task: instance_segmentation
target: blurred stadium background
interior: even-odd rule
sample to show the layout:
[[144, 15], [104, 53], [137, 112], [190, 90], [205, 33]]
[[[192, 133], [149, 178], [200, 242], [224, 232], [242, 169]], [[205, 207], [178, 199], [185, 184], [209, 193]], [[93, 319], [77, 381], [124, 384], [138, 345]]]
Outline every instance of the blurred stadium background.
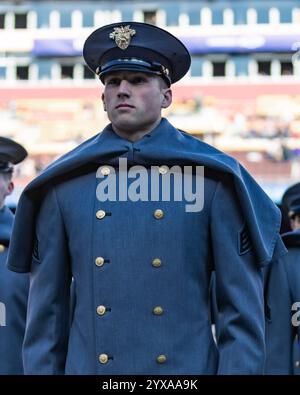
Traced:
[[0, 1], [0, 135], [14, 138], [26, 147], [31, 156], [16, 169], [16, 191], [10, 202], [15, 201], [23, 187], [51, 161], [102, 129], [108, 123], [100, 101], [102, 85], [85, 66], [81, 54], [85, 38], [96, 28], [108, 23], [133, 20], [155, 24], [168, 30], [184, 42], [192, 54], [192, 64], [189, 74], [173, 87], [175, 100], [171, 108], [165, 113], [174, 125], [223, 150], [240, 160], [276, 203], [280, 202], [284, 188], [300, 180], [300, 1], [285, 0], [231, 1], [172, 0], [152, 1], [123, 0], [109, 1], [93, 0], [83, 1], [20, 1]]

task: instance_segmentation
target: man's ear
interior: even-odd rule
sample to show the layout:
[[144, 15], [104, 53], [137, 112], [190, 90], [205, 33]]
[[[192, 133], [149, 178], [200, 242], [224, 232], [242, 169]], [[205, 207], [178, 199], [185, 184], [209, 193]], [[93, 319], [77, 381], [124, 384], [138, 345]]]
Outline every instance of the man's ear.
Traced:
[[171, 88], [167, 88], [162, 90], [163, 97], [162, 104], [162, 108], [167, 108], [171, 105], [172, 101], [172, 92]]
[[7, 196], [9, 195], [13, 192], [14, 188], [14, 183], [11, 181], [10, 181], [7, 187], [6, 197]]
[[101, 97], [103, 105], [103, 108], [106, 113], [106, 106], [105, 102], [104, 93], [102, 93]]

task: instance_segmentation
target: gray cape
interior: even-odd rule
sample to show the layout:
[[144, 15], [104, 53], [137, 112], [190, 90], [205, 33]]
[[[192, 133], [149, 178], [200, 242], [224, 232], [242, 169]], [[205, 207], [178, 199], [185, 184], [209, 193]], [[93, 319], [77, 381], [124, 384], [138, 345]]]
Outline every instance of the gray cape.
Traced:
[[[274, 259], [286, 252], [279, 234], [281, 219], [280, 211], [250, 175], [238, 161], [222, 152], [190, 135], [176, 129], [164, 118], [161, 122], [151, 133], [152, 139], [143, 138], [135, 155], [135, 164], [144, 165], [166, 165], [170, 166], [178, 164], [205, 166], [220, 172], [220, 181], [223, 173], [231, 174], [234, 181], [235, 192], [239, 201], [257, 258], [257, 265], [264, 266]], [[9, 269], [19, 272], [26, 272], [30, 271], [34, 245], [36, 217], [48, 182], [63, 176], [76, 177], [76, 171], [89, 163], [110, 164], [115, 163], [118, 158], [128, 151], [128, 146], [132, 143], [119, 137], [114, 133], [110, 124], [100, 133], [86, 141], [48, 166], [45, 170], [26, 187], [21, 196], [17, 208], [8, 260]]]

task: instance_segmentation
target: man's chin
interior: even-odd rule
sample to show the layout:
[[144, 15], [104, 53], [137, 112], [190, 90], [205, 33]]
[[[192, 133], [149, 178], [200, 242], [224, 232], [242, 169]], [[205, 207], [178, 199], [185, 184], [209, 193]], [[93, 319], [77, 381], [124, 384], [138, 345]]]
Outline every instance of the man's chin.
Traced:
[[138, 125], [134, 122], [130, 122], [129, 121], [125, 122], [121, 122], [113, 123], [116, 129], [124, 132], [128, 134], [133, 134], [138, 131], [141, 130], [142, 126], [143, 125]]

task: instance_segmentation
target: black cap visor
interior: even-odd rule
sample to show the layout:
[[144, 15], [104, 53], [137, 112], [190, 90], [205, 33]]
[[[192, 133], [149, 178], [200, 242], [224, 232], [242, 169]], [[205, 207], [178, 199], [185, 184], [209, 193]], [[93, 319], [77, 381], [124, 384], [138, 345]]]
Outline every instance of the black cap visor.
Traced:
[[166, 82], [168, 87], [170, 87], [171, 83], [168, 73], [167, 69], [159, 63], [154, 62], [150, 63], [142, 60], [136, 59], [118, 59], [109, 62], [102, 66], [99, 75], [100, 80], [104, 83], [105, 76], [109, 73], [116, 71], [120, 71], [124, 70], [131, 71], [141, 72], [149, 74], [153, 74], [162, 77]]

